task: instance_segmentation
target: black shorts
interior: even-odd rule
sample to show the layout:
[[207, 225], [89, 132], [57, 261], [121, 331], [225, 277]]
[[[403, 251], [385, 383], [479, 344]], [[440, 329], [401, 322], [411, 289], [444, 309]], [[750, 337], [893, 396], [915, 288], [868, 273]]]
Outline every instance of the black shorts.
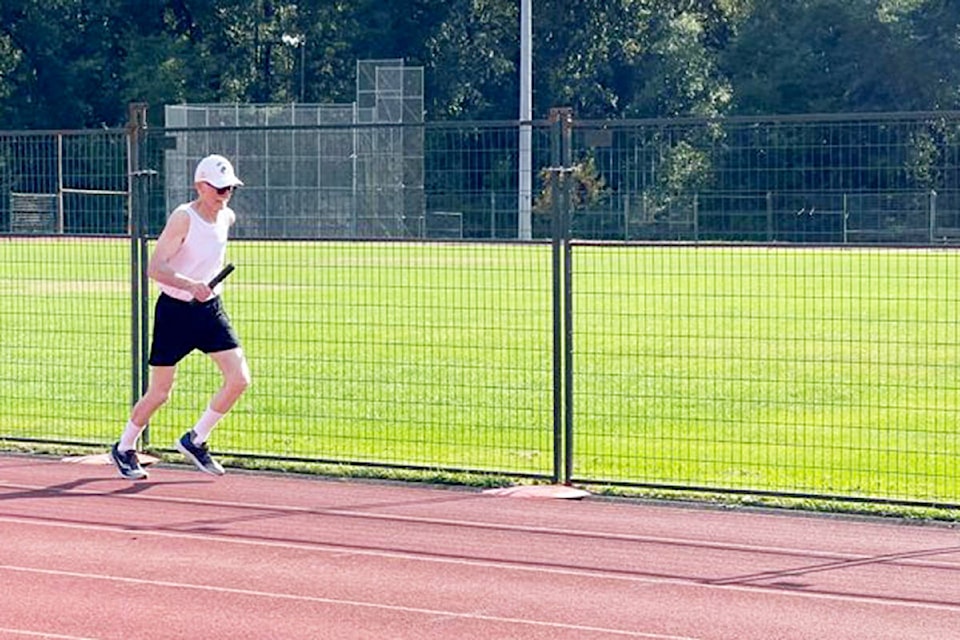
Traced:
[[219, 296], [204, 302], [184, 302], [162, 293], [156, 301], [152, 341], [149, 362], [150, 366], [174, 366], [194, 349], [209, 353], [231, 350], [240, 346], [239, 340], [230, 323]]

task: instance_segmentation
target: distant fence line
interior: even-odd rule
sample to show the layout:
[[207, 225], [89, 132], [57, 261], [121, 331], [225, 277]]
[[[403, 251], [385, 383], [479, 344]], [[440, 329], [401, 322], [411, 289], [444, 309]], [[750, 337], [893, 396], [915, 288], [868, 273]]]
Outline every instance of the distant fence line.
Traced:
[[586, 240], [911, 244], [951, 244], [960, 234], [960, 112], [749, 119], [584, 121], [559, 117], [532, 123], [532, 211], [518, 210], [518, 123], [498, 122], [244, 126], [147, 129], [135, 123], [123, 130], [46, 132], [0, 132], [0, 233], [122, 234], [128, 231], [131, 206], [143, 207], [153, 233], [176, 203], [191, 196], [191, 167], [204, 154], [215, 150], [233, 158], [246, 184], [233, 203], [246, 214], [236, 233], [244, 238], [391, 238], [510, 239], [518, 237], [519, 216], [532, 216], [534, 237], [551, 236], [553, 171], [567, 159], [573, 186], [570, 203], [572, 237]]

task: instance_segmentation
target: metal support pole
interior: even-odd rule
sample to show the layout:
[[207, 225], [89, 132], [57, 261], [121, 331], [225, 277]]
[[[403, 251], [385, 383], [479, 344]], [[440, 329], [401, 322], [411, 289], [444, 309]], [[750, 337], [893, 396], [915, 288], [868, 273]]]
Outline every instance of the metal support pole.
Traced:
[[547, 187], [551, 192], [552, 231], [551, 236], [552, 275], [553, 359], [553, 469], [552, 482], [559, 482], [562, 474], [563, 462], [564, 421], [563, 352], [563, 318], [562, 293], [563, 289], [562, 258], [563, 219], [558, 194], [559, 168], [562, 164], [560, 122], [555, 109], [550, 112], [551, 130], [551, 166], [558, 169], [551, 170]]
[[572, 193], [574, 185], [572, 146], [573, 109], [562, 109], [561, 114], [562, 138], [562, 171], [560, 181], [562, 197], [561, 201], [563, 265], [564, 358], [564, 485], [572, 482], [574, 461], [573, 378], [574, 363], [573, 358], [573, 306], [572, 283], [573, 274], [571, 237], [572, 217]]
[[694, 192], [693, 199], [693, 233], [695, 242], [700, 242], [699, 225], [699, 201], [698, 194]]
[[849, 209], [848, 196], [845, 192], [842, 196], [842, 241], [844, 245], [848, 243], [848, 225]]
[[299, 99], [300, 103], [304, 103], [305, 93], [305, 52], [306, 42], [305, 38], [301, 40], [300, 47], [300, 84]]
[[519, 132], [518, 205], [518, 239], [527, 240], [532, 238], [532, 127], [531, 123], [532, 117], [532, 0], [521, 0], [521, 47]]
[[572, 256], [570, 244], [572, 173], [572, 108], [551, 109], [552, 133], [551, 137], [552, 161], [549, 186], [553, 207], [552, 257], [553, 261], [554, 365], [554, 482], [559, 482], [561, 478], [565, 484], [570, 484], [573, 473], [573, 365], [572, 294]]
[[[146, 337], [148, 330], [148, 313], [146, 305], [148, 286], [146, 275], [146, 220], [143, 214], [146, 202], [145, 179], [157, 172], [141, 169], [140, 149], [143, 142], [143, 133], [147, 127], [147, 105], [143, 103], [131, 103], [128, 109], [127, 138], [128, 149], [127, 186], [128, 220], [130, 237], [131, 333], [131, 407], [145, 391], [149, 381], [146, 360], [148, 347]], [[149, 443], [149, 426], [142, 433], [142, 444]]]
[[65, 229], [64, 186], [63, 181], [64, 170], [63, 165], [63, 135], [59, 133], [56, 135], [57, 145], [57, 176], [56, 199], [57, 212], [56, 225], [56, 233], [60, 235], [64, 235]]
[[937, 217], [937, 194], [936, 190], [931, 189], [929, 195], [929, 243], [932, 244], [936, 241]]
[[766, 195], [766, 212], [767, 242], [771, 242], [775, 239], [774, 226], [773, 201], [773, 193], [768, 191]]

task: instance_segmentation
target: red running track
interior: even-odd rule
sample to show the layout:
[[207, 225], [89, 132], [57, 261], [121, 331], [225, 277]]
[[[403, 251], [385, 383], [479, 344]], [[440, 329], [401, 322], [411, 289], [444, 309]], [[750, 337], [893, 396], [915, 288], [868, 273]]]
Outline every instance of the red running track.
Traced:
[[93, 639], [165, 638], [400, 639], [603, 639], [626, 638], [726, 640], [853, 639], [960, 639], [960, 532], [948, 527], [780, 514], [700, 509], [595, 499], [576, 501], [497, 497], [470, 490], [237, 473], [217, 479], [177, 466], [154, 468], [149, 482], [133, 483], [115, 477], [112, 467], [76, 465], [43, 458], [0, 455], [0, 640], [32, 638]]

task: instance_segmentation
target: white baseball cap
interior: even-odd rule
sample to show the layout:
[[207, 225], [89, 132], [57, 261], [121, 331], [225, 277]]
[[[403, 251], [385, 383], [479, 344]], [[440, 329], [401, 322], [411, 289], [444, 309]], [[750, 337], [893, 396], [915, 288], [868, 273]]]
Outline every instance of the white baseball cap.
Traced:
[[222, 156], [214, 154], [203, 158], [198, 164], [196, 168], [194, 182], [205, 182], [215, 187], [220, 188], [235, 186], [242, 186], [243, 183], [236, 175], [233, 167], [229, 160]]

